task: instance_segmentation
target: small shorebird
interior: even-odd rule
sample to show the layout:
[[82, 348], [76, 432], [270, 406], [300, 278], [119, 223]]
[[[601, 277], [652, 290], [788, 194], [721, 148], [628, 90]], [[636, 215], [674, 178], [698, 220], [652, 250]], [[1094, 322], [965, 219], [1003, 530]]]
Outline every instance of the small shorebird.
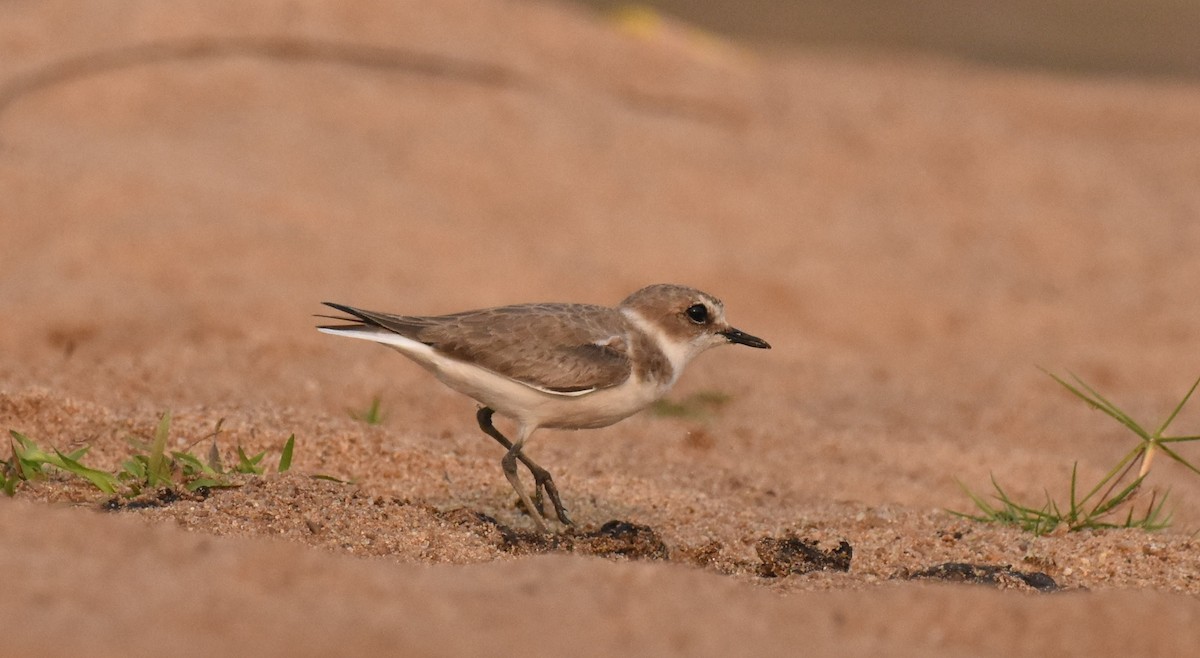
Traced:
[[[691, 358], [712, 347], [729, 342], [769, 350], [768, 342], [734, 328], [726, 322], [722, 301], [697, 289], [658, 283], [631, 294], [615, 308], [584, 304], [556, 303], [514, 305], [436, 316], [408, 316], [379, 313], [325, 301], [328, 305], [353, 317], [322, 316], [354, 324], [317, 327], [324, 333], [374, 341], [389, 346], [426, 368], [447, 386], [480, 402], [477, 418], [480, 429], [508, 449], [500, 463], [507, 478], [540, 530], [545, 531], [542, 491], [550, 498], [559, 522], [571, 524], [550, 473], [528, 458], [522, 448], [537, 428], [585, 429], [608, 426], [636, 413], [667, 394]], [[536, 507], [521, 484], [515, 463], [519, 460], [528, 467], [535, 481]], [[491, 422], [496, 412], [517, 422], [516, 438], [510, 442]]]

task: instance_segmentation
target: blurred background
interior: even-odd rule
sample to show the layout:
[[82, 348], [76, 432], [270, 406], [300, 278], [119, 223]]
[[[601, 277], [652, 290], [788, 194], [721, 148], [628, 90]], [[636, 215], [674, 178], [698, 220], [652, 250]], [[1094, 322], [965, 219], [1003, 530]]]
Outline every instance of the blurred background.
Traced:
[[[763, 45], [814, 46], [825, 48], [874, 48], [949, 55], [990, 64], [1091, 73], [1138, 74], [1195, 77], [1200, 74], [1200, 3], [1192, 0], [1009, 0], [1002, 2], [983, 0], [912, 0], [904, 3], [879, 0], [651, 0], [635, 6], [650, 7], [712, 31]], [[627, 11], [636, 5], [616, 0], [575, 0], [603, 12]]]

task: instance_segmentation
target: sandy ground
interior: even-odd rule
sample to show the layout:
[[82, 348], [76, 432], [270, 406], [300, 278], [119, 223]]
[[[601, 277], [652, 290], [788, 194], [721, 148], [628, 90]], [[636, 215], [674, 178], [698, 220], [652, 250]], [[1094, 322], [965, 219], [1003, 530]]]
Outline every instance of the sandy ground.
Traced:
[[[27, 484], [0, 502], [3, 645], [18, 654], [230, 653], [448, 655], [510, 653], [737, 655], [1188, 655], [1200, 640], [1200, 478], [1161, 460], [1149, 480], [1175, 513], [1171, 530], [1028, 534], [950, 515], [971, 508], [957, 481], [986, 493], [990, 474], [1020, 498], [1064, 497], [1073, 462], [1086, 483], [1099, 478], [1133, 445], [1129, 433], [1068, 395], [1036, 367], [1077, 373], [1150, 426], [1162, 420], [1200, 373], [1200, 85], [1014, 73], [935, 60], [753, 51], [696, 37], [677, 27], [637, 34], [580, 10], [532, 2], [225, 2], [163, 3], [120, 1], [82, 12], [75, 3], [9, 2], [0, 5], [0, 425], [62, 450], [89, 445], [88, 464], [112, 470], [153, 433], [160, 412], [174, 412], [170, 447], [206, 453], [214, 427], [226, 464], [239, 444], [273, 462], [289, 434], [297, 437], [292, 471], [238, 479], [241, 486], [129, 507], [62, 475]], [[773, 343], [771, 352], [726, 347], [701, 356], [673, 392], [672, 400], [724, 399], [688, 417], [646, 413], [602, 431], [538, 433], [528, 453], [554, 473], [579, 530], [535, 537], [499, 469], [500, 449], [474, 426], [474, 405], [391, 351], [314, 332], [320, 300], [428, 315], [526, 300], [612, 303], [650, 282], [685, 282], [723, 297], [732, 323]], [[998, 587], [910, 581], [910, 575], [952, 561], [1045, 575], [1066, 592], [1040, 593], [1010, 573]], [[787, 558], [806, 546], [835, 563], [841, 541], [853, 551], [848, 569], [787, 574]], [[1174, 421], [1178, 433], [1200, 433], [1200, 404]], [[373, 426], [351, 416], [379, 397], [384, 421]]]

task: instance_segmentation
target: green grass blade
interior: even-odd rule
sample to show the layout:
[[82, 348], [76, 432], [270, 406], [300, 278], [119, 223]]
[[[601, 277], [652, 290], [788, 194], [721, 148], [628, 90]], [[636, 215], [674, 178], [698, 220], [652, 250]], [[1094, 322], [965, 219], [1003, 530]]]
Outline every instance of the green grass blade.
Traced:
[[19, 474], [19, 478], [26, 481], [43, 476], [42, 465], [46, 463], [48, 455], [44, 452], [30, 439], [24, 435], [14, 430], [10, 430], [10, 444]]
[[0, 462], [0, 488], [9, 498], [15, 495], [16, 486], [19, 479], [17, 472], [18, 468], [14, 463], [16, 459], [15, 455], [8, 460]]
[[1151, 435], [1138, 423], [1122, 410], [1094, 389], [1081, 380], [1072, 373], [1072, 377], [1084, 387], [1102, 404], [1101, 409], [1146, 441], [1151, 441]]
[[1103, 405], [1098, 401], [1083, 392], [1057, 375], [1043, 369], [1044, 372], [1074, 395], [1082, 400], [1094, 409], [1103, 409]]
[[23, 434], [14, 430], [10, 430], [11, 444], [16, 455], [21, 458], [30, 458], [31, 455], [37, 455], [41, 452], [36, 443]]
[[1146, 522], [1153, 525], [1149, 529], [1162, 529], [1168, 527], [1170, 523], [1172, 514], [1168, 513], [1160, 522], [1161, 515], [1170, 492], [1169, 488], [1163, 495], [1155, 507], [1153, 496], [1149, 506], [1146, 518]]
[[147, 473], [147, 487], [154, 488], [171, 485], [171, 465], [166, 456], [166, 448], [172, 416], [169, 409], [162, 414], [158, 425], [148, 454]]
[[211, 466], [192, 454], [185, 452], [174, 451], [171, 454], [174, 461], [181, 469], [185, 477], [200, 477], [219, 478], [221, 474], [212, 469]]
[[1041, 508], [1035, 508], [1018, 503], [996, 484], [997, 493], [997, 497], [1003, 504], [1005, 508], [1005, 512], [1012, 518], [1019, 519], [1025, 519], [1045, 516], [1052, 513], [1052, 508], [1048, 506], [1044, 506]]
[[1075, 375], [1071, 372], [1071, 377], [1082, 387], [1087, 390], [1090, 395], [1084, 393], [1053, 373], [1048, 373], [1052, 378], [1078, 397], [1086, 402], [1091, 406], [1100, 410], [1124, 425], [1148, 443], [1151, 439], [1150, 434], [1135, 421]]
[[237, 448], [239, 463], [236, 469], [238, 472], [248, 474], [263, 474], [263, 469], [258, 465], [267, 453], [262, 452], [252, 457], [247, 456], [240, 444]]
[[375, 396], [372, 400], [370, 407], [364, 411], [359, 411], [349, 410], [351, 417], [364, 422], [370, 425], [378, 425], [382, 423], [384, 419], [384, 415], [382, 412], [382, 401], [380, 396]]
[[24, 447], [29, 443], [33, 443], [26, 436], [16, 430], [10, 429], [9, 432], [11, 439], [19, 443]]
[[1167, 455], [1173, 460], [1195, 473], [1200, 474], [1200, 469], [1181, 457], [1178, 453], [1164, 445], [1160, 444], [1158, 447], [1163, 453]]
[[1105, 498], [1098, 502], [1087, 515], [1087, 519], [1099, 518], [1107, 514], [1112, 510], [1126, 501], [1135, 491], [1139, 489], [1146, 476], [1142, 476], [1137, 478], [1114, 496]]
[[278, 473], [285, 473], [290, 469], [292, 460], [295, 440], [295, 434], [293, 433], [286, 442], [283, 449], [277, 469]]
[[[1100, 400], [1080, 390], [1075, 386], [1055, 374], [1044, 369], [1041, 370], [1070, 392], [1093, 408], [1104, 411], [1110, 415], [1113, 410], [1109, 408]], [[1082, 382], [1072, 372], [1071, 377], [1082, 385]]]
[[1136, 462], [1137, 457], [1144, 452], [1148, 443], [1140, 443], [1128, 453], [1102, 478], [1096, 484], [1083, 498], [1079, 499], [1078, 504], [1081, 509], [1089, 501], [1103, 488], [1108, 484], [1108, 488], [1101, 497], [1102, 500], [1108, 498], [1114, 488], [1125, 478]]
[[997, 512], [984, 499], [977, 495], [959, 480], [955, 479], [956, 483], [986, 517], [995, 517]]
[[185, 486], [186, 490], [193, 492], [201, 488], [218, 489], [225, 489], [236, 488], [242, 485], [235, 484], [222, 479], [202, 477], [189, 481]]
[[189, 453], [177, 451], [172, 451], [171, 455], [173, 460], [179, 466], [182, 473], [185, 477], [203, 474], [207, 470], [207, 466], [197, 458]]
[[[1079, 502], [1075, 500], [1075, 492], [1076, 486], [1079, 482], [1079, 462], [1077, 461], [1070, 465], [1070, 514], [1074, 515], [1079, 508]], [[1091, 497], [1091, 492], [1084, 497], [1084, 501]]]
[[1159, 437], [1157, 440], [1158, 443], [1166, 443], [1183, 442], [1200, 441], [1200, 435], [1191, 435], [1189, 436], [1165, 437]]
[[84, 456], [85, 456], [90, 449], [90, 446], [85, 445], [70, 452], [65, 455], [74, 460], [79, 461]]
[[103, 493], [110, 494], [115, 494], [119, 482], [116, 477], [108, 473], [85, 466], [76, 460], [56, 450], [57, 461], [56, 466], [64, 470], [87, 480]]
[[1162, 424], [1155, 433], [1155, 436], [1160, 436], [1172, 422], [1193, 394], [1200, 383], [1200, 377], [1193, 384], [1187, 393], [1168, 417]]
[[144, 483], [147, 479], [147, 461], [145, 455], [137, 455], [123, 462], [118, 477], [124, 479], [128, 479], [138, 483]]

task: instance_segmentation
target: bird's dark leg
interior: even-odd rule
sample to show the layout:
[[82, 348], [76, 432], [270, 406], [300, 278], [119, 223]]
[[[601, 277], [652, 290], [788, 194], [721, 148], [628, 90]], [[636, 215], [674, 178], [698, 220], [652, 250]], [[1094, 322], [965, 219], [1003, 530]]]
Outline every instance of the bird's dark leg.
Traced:
[[[555, 509], [555, 513], [559, 521], [566, 525], [573, 525], [566, 512], [550, 473], [532, 461], [521, 451], [519, 443], [515, 444], [494, 427], [492, 420], [494, 410], [488, 407], [481, 407], [477, 413], [477, 419], [480, 429], [508, 449], [504, 460], [519, 460], [529, 469], [535, 480], [535, 494], [536, 514], [532, 508], [530, 514], [546, 516], [543, 506], [542, 490], [549, 497]], [[504, 468], [511, 483], [515, 476], [515, 461], [512, 465], [513, 475], [509, 476], [508, 466]], [[514, 484], [520, 496], [522, 490]]]
[[[501, 460], [501, 464], [504, 472], [511, 485], [517, 493], [520, 499], [528, 511], [534, 509], [533, 504], [530, 500], [528, 495], [521, 484], [517, 471], [516, 461], [520, 454], [520, 444], [518, 443], [512, 446]], [[547, 529], [539, 509], [539, 512], [531, 512], [530, 516], [534, 521], [540, 532], [545, 533]]]

